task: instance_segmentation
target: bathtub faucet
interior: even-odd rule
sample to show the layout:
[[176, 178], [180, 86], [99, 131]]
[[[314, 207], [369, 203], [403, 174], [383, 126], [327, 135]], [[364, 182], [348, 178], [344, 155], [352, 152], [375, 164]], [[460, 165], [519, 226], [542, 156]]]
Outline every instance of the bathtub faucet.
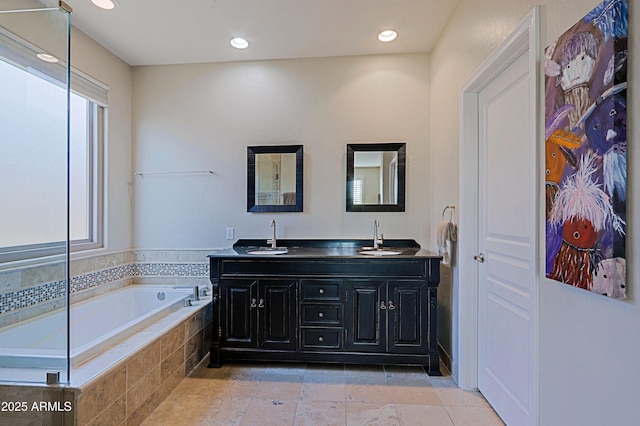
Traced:
[[193, 286], [172, 286], [173, 289], [192, 289], [193, 291], [193, 300], [195, 301], [199, 301], [200, 299], [199, 286], [197, 285]]

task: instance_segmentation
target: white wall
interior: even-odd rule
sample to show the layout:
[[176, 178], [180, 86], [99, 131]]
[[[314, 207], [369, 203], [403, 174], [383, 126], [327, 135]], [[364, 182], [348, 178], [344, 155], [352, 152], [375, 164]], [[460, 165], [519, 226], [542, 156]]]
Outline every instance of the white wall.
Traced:
[[[540, 301], [539, 349], [540, 371], [540, 425], [567, 425], [636, 424], [640, 416], [640, 407], [637, 402], [640, 394], [640, 370], [637, 359], [640, 352], [640, 302], [636, 286], [640, 281], [640, 264], [628, 261], [629, 300], [621, 301], [612, 300], [545, 279], [539, 281]], [[551, 0], [544, 2], [521, 0], [488, 0], [484, 1], [462, 0], [431, 56], [431, 140], [430, 163], [433, 182], [433, 205], [459, 204], [458, 134], [459, 116], [459, 89], [488, 55], [518, 24], [535, 5], [542, 4], [542, 46], [549, 44], [597, 4], [596, 0]], [[640, 206], [640, 176], [635, 169], [640, 165], [640, 150], [633, 149], [640, 133], [634, 115], [630, 113], [628, 209], [637, 211]], [[638, 66], [637, 47], [640, 42], [634, 23], [640, 21], [640, 11], [632, 7], [638, 4], [632, 1], [629, 49], [632, 56], [629, 77], [628, 105], [632, 108], [640, 103]], [[452, 286], [450, 305], [453, 319], [451, 353], [455, 367], [457, 363], [457, 294], [462, 283], [457, 282], [457, 271], [454, 267], [452, 282], [442, 284]], [[640, 242], [637, 224], [629, 213], [627, 259], [635, 259]], [[439, 217], [432, 216], [431, 229], [435, 230]], [[459, 263], [472, 260], [459, 258]]]
[[[270, 219], [277, 219], [278, 236], [282, 238], [372, 238], [373, 218], [379, 218], [385, 238], [413, 238], [426, 245], [429, 240], [430, 185], [428, 160], [429, 58], [426, 54], [395, 55], [163, 66], [135, 67], [133, 73], [134, 171], [149, 172], [213, 170], [215, 175], [155, 175], [135, 177], [135, 246], [139, 248], [213, 248], [230, 246], [234, 242], [225, 240], [225, 227], [234, 227], [236, 238], [270, 238]], [[407, 211], [403, 213], [345, 213], [346, 143], [407, 141]], [[304, 213], [246, 213], [246, 156], [247, 146], [279, 144], [304, 144]]]
[[80, 31], [72, 27], [71, 59], [73, 67], [96, 79], [109, 87], [108, 127], [105, 148], [105, 182], [104, 186], [105, 196], [105, 248], [91, 253], [96, 254], [101, 252], [128, 249], [132, 248], [132, 203], [129, 184], [132, 180], [131, 163], [131, 118], [132, 74], [131, 67]]

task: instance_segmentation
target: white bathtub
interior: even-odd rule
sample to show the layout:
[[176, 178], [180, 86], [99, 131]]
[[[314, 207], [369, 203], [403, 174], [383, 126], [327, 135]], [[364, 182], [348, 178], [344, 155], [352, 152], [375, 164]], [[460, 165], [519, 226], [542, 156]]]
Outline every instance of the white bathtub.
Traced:
[[[142, 285], [126, 287], [88, 300], [73, 304], [70, 311], [70, 359], [72, 368], [139, 331], [166, 315], [184, 306], [184, 299], [193, 295], [193, 290], [188, 288], [174, 288], [170, 286], [155, 286]], [[62, 309], [0, 329], [0, 367], [45, 368], [65, 369], [67, 365], [66, 358], [66, 309]]]

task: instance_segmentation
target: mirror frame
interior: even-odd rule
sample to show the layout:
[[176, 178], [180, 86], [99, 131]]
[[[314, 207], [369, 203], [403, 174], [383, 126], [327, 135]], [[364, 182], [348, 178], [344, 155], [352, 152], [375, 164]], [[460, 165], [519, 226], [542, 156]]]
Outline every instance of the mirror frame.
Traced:
[[[279, 146], [251, 146], [247, 147], [247, 212], [303, 212], [303, 145], [281, 145]], [[277, 154], [280, 153], [296, 153], [296, 203], [289, 205], [260, 205], [255, 203], [255, 176], [256, 154]]]
[[[347, 148], [346, 211], [349, 212], [405, 212], [405, 203], [406, 147], [406, 143], [367, 143], [365, 144], [348, 144]], [[398, 191], [396, 204], [354, 204], [353, 196], [354, 176], [354, 166], [355, 152], [358, 151], [397, 151], [398, 155], [397, 164], [397, 174]]]

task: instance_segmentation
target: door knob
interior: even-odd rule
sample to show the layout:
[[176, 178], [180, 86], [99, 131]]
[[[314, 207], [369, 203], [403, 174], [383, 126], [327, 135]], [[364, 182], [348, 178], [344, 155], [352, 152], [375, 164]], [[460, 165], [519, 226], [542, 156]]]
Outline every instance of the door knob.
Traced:
[[485, 262], [485, 258], [483, 253], [479, 253], [478, 255], [474, 256], [474, 260], [475, 260], [480, 263], [484, 263]]

